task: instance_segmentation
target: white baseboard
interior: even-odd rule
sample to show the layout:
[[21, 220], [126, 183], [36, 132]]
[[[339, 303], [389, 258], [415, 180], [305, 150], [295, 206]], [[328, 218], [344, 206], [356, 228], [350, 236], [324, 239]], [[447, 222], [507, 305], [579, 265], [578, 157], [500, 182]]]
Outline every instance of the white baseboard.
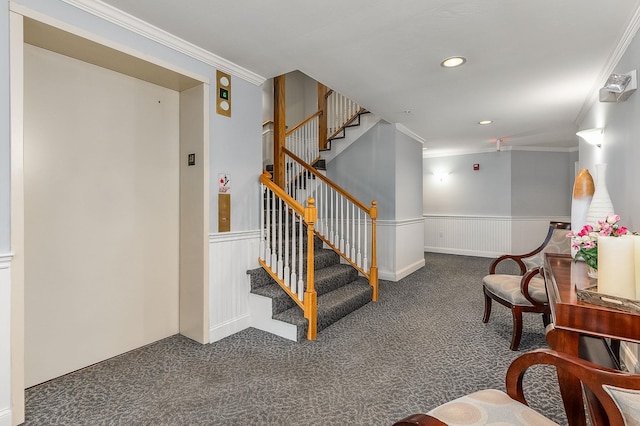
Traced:
[[249, 327], [250, 327], [251, 320], [250, 315], [247, 314], [242, 316], [238, 317], [221, 324], [219, 324], [209, 330], [209, 342], [211, 343], [232, 335]]
[[505, 253], [499, 253], [482, 251], [468, 250], [448, 248], [437, 247], [433, 247], [425, 246], [424, 249], [425, 252], [429, 252], [438, 253], [459, 255], [468, 256], [482, 257], [491, 258], [495, 258], [500, 256]]
[[379, 279], [391, 281], [396, 282], [404, 278], [414, 272], [425, 266], [425, 261], [423, 256], [423, 258], [406, 267], [401, 270], [395, 272], [387, 271], [379, 271]]
[[10, 409], [3, 409], [5, 410], [0, 410], [0, 426], [12, 426], [12, 413]]

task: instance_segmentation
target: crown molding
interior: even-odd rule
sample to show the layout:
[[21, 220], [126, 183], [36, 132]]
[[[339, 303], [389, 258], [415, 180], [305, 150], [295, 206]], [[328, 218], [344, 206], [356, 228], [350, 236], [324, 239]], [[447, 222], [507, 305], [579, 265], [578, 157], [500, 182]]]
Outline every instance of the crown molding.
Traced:
[[215, 68], [240, 78], [258, 86], [262, 85], [266, 79], [255, 73], [178, 37], [101, 1], [97, 0], [61, 0], [70, 5], [144, 37], [209, 65]]
[[395, 124], [397, 130], [402, 133], [419, 142], [424, 145], [425, 141], [425, 139], [421, 137], [414, 132], [409, 129], [404, 125], [399, 123]]
[[578, 124], [582, 123], [591, 107], [599, 98], [599, 90], [605, 83], [609, 76], [613, 73], [615, 68], [622, 58], [640, 28], [640, 7], [638, 7], [629, 22], [629, 24], [600, 74], [592, 87], [590, 92], [576, 118], [575, 123]]
[[449, 151], [437, 150], [429, 151], [425, 148], [423, 151], [423, 158], [450, 157], [455, 156], [477, 154], [501, 152], [510, 151], [548, 152], [558, 152], [562, 153], [575, 152], [579, 150], [579, 146], [567, 147], [553, 147], [531, 146], [503, 146], [501, 151], [497, 151], [496, 148], [472, 149]]

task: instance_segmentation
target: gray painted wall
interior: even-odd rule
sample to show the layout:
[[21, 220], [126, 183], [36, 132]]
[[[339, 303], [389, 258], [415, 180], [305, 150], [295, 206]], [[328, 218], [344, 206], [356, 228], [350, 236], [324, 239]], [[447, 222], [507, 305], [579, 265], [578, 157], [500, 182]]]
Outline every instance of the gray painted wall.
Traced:
[[[327, 164], [327, 176], [340, 186], [352, 194], [364, 204], [369, 205], [372, 200], [376, 200], [378, 204], [378, 218], [384, 220], [396, 219], [396, 158], [398, 154], [396, 150], [396, 130], [394, 125], [381, 121], [354, 142], [337, 157]], [[419, 174], [414, 179], [419, 180]], [[333, 143], [340, 143], [339, 140]]]
[[[499, 152], [481, 153], [442, 157], [424, 158], [423, 163], [423, 179], [424, 185], [423, 210], [424, 214], [447, 215], [509, 216], [511, 209], [511, 152]], [[441, 182], [437, 174], [443, 172], [448, 174]], [[476, 171], [472, 170], [474, 164], [479, 164], [480, 169]]]
[[[571, 193], [575, 158], [575, 154], [567, 152], [513, 151], [490, 152], [453, 156], [424, 158], [423, 180], [424, 184], [423, 214], [440, 215], [507, 216], [570, 216]], [[442, 181], [438, 177], [438, 173], [449, 173]], [[479, 164], [479, 170], [473, 170], [473, 164]]]
[[546, 152], [512, 151], [511, 156], [511, 216], [570, 216], [571, 204], [571, 197], [574, 175], [574, 163], [568, 153]]
[[420, 177], [422, 174], [422, 154], [423, 144], [404, 134], [396, 131], [395, 133], [396, 139], [395, 143], [396, 149], [395, 176], [396, 197], [395, 201], [396, 209], [395, 219], [398, 220], [418, 218], [422, 216], [422, 200], [423, 194], [422, 181]]

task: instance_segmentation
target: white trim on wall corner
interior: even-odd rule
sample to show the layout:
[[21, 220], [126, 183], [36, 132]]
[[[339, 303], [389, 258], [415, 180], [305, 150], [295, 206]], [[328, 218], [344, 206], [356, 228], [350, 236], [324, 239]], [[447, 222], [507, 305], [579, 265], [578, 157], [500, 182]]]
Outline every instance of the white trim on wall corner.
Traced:
[[12, 253], [3, 253], [5, 254], [0, 253], [0, 269], [5, 269], [10, 268], [11, 264], [14, 254]]
[[97, 0], [61, 0], [68, 4], [114, 24], [193, 58], [258, 86], [263, 84], [266, 78], [195, 45], [110, 5]]

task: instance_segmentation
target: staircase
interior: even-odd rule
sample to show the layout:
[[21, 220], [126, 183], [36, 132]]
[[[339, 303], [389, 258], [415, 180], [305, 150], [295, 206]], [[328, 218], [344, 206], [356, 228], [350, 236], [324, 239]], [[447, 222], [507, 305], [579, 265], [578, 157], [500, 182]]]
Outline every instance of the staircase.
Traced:
[[[372, 300], [372, 288], [364, 277], [359, 277], [357, 271], [349, 265], [340, 263], [340, 256], [332, 250], [323, 249], [323, 241], [316, 237], [314, 243], [315, 288], [318, 295], [317, 322], [317, 330], [320, 331], [368, 303]], [[304, 340], [307, 333], [308, 321], [304, 318], [303, 311], [275, 281], [264, 268], [257, 268], [247, 272], [250, 277], [251, 289], [250, 302], [253, 308], [263, 305], [263, 310], [269, 303], [271, 318], [263, 318], [252, 325], [256, 328], [264, 330], [298, 342]], [[283, 324], [279, 327], [273, 325], [272, 321], [277, 321], [289, 324], [294, 327], [288, 327]]]
[[[249, 270], [251, 323], [253, 327], [296, 341], [315, 339], [318, 332], [378, 297], [378, 271], [376, 259], [376, 234], [377, 204], [375, 200], [366, 205], [327, 178], [321, 170], [326, 168], [319, 152], [330, 149], [331, 139], [345, 138], [346, 128], [358, 127], [366, 110], [338, 93], [324, 91], [324, 106], [297, 125], [285, 132], [282, 119], [276, 116], [271, 130], [263, 124], [263, 142], [272, 142], [274, 149], [274, 161], [278, 166], [271, 174], [268, 165], [260, 180], [264, 203], [260, 219], [260, 243], [258, 260], [262, 268]], [[276, 105], [275, 111], [283, 110]]]

